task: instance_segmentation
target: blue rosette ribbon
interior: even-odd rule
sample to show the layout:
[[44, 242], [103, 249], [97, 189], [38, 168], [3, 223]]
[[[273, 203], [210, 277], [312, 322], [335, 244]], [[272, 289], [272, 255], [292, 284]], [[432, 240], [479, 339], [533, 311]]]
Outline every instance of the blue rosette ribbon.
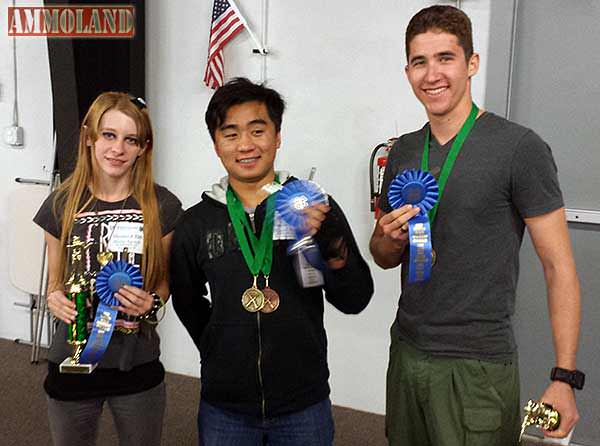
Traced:
[[314, 182], [306, 180], [291, 181], [284, 185], [278, 193], [276, 201], [276, 210], [284, 221], [295, 230], [297, 240], [300, 239], [307, 234], [305, 223], [306, 221], [306, 216], [303, 211], [306, 208], [321, 203], [328, 204], [327, 196], [323, 189]]
[[98, 363], [105, 352], [107, 348], [113, 333], [117, 317], [118, 310], [112, 308], [119, 305], [119, 301], [113, 296], [123, 285], [129, 285], [141, 288], [143, 281], [139, 267], [123, 261], [112, 261], [105, 265], [96, 277], [96, 292], [100, 300], [97, 310], [91, 333], [86, 346], [82, 354], [80, 362], [88, 364], [94, 364]]
[[436, 204], [439, 196], [439, 190], [436, 180], [430, 173], [415, 169], [409, 169], [396, 176], [390, 185], [388, 192], [388, 200], [391, 207], [396, 209], [406, 204], [410, 204], [420, 208], [420, 214], [410, 219], [408, 225], [410, 253], [408, 283], [424, 282], [428, 281], [431, 273], [432, 261], [431, 229], [428, 213]]
[[306, 224], [307, 217], [303, 211], [306, 208], [321, 203], [328, 204], [328, 200], [327, 195], [321, 187], [312, 181], [304, 180], [297, 180], [286, 183], [278, 193], [276, 200], [276, 210], [282, 220], [290, 226], [294, 231], [296, 237], [296, 241], [292, 243], [288, 249], [288, 254], [293, 254], [297, 252], [301, 252], [309, 263], [314, 267], [320, 270], [324, 270], [324, 264], [318, 246], [312, 237], [308, 235]]

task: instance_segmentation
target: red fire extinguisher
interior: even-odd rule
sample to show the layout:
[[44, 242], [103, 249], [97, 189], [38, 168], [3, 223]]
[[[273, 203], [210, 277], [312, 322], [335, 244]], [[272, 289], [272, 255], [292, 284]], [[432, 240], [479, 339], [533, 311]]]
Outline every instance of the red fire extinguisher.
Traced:
[[377, 219], [380, 212], [378, 204], [383, 184], [383, 180], [389, 152], [394, 143], [398, 138], [389, 138], [386, 143], [379, 144], [373, 149], [370, 160], [369, 174], [371, 195], [370, 204], [371, 212], [375, 213], [374, 217]]

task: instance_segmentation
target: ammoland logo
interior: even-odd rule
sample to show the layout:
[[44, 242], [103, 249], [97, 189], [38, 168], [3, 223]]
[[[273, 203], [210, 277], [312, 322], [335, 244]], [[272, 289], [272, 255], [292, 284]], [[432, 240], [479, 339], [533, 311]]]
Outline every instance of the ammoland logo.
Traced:
[[38, 36], [76, 38], [132, 38], [135, 34], [135, 7], [131, 5], [58, 5], [42, 7], [8, 7], [8, 36]]

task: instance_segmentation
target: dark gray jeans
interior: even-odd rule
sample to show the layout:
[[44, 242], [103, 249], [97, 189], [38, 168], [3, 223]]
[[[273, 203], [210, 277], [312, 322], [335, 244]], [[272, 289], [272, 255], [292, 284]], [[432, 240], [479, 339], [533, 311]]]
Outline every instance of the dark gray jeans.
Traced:
[[73, 446], [92, 445], [96, 444], [99, 419], [106, 401], [113, 416], [120, 446], [160, 446], [164, 411], [166, 401], [165, 382], [147, 391], [133, 394], [76, 401], [62, 401], [48, 398], [48, 412], [50, 429], [54, 446]]

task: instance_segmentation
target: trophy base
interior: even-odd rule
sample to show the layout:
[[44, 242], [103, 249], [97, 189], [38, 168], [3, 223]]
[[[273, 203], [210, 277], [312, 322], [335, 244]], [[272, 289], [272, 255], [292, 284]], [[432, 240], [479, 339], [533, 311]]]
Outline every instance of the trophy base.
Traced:
[[565, 438], [556, 438], [544, 437], [542, 444], [549, 444], [566, 445], [570, 445], [571, 443], [571, 438], [573, 434], [574, 428], [573, 428]]
[[72, 361], [72, 357], [68, 357], [59, 365], [59, 369], [60, 373], [79, 374], [91, 374], [94, 369], [96, 368], [97, 364], [87, 364], [75, 363]]

